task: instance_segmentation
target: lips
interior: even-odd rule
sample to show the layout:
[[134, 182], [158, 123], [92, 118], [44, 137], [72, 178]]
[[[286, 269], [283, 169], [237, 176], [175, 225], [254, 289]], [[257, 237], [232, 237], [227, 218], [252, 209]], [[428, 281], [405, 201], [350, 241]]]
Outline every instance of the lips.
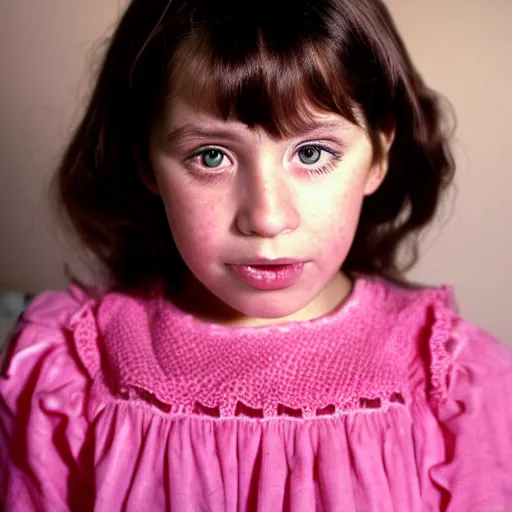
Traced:
[[290, 287], [297, 282], [303, 271], [305, 262], [293, 259], [287, 259], [264, 260], [259, 259], [248, 263], [228, 265], [233, 274], [240, 280], [251, 287], [258, 290], [277, 290]]

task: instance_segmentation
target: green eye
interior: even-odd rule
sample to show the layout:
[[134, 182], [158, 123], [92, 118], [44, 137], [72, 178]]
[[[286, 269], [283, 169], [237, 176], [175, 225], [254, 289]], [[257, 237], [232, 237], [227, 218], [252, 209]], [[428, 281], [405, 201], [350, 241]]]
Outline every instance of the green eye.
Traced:
[[303, 164], [310, 165], [316, 164], [320, 160], [321, 154], [321, 150], [313, 146], [307, 146], [300, 149], [298, 153], [300, 159]]
[[202, 153], [202, 157], [201, 159], [203, 166], [211, 168], [218, 167], [222, 162], [224, 155], [220, 150], [214, 149], [208, 149]]

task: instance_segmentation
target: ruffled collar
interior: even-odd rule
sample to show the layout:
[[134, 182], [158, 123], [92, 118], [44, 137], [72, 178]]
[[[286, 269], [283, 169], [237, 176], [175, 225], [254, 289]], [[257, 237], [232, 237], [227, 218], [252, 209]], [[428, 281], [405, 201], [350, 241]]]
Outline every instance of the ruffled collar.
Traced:
[[432, 290], [412, 291], [397, 288], [384, 281], [359, 277], [346, 301], [330, 314], [313, 320], [257, 327], [230, 327], [203, 322], [182, 311], [159, 293], [143, 298], [117, 293], [109, 293], [95, 305], [94, 323], [104, 360], [101, 365], [114, 393], [124, 396], [142, 395], [153, 397], [175, 413], [192, 414], [198, 406], [217, 411], [219, 416], [233, 416], [240, 405], [261, 412], [263, 416], [276, 416], [281, 408], [300, 412], [302, 417], [313, 416], [328, 407], [338, 414], [361, 407], [362, 401], [381, 405], [399, 395], [404, 402], [408, 396], [407, 385], [408, 362], [415, 347], [409, 339], [424, 326], [426, 303], [436, 300]]

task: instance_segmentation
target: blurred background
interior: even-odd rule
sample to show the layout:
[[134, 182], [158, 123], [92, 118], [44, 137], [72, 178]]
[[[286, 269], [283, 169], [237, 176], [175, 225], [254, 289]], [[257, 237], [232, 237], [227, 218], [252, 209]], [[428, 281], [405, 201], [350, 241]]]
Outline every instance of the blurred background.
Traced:
[[[458, 168], [455, 188], [438, 224], [423, 238], [421, 263], [409, 274], [413, 279], [435, 285], [447, 283], [454, 286], [462, 314], [512, 346], [512, 319], [508, 317], [512, 291], [512, 203], [509, 199], [512, 189], [512, 169], [510, 163], [512, 108], [512, 61], [511, 0], [386, 0], [414, 61], [429, 85], [447, 97], [454, 107], [458, 121], [454, 144]], [[102, 40], [108, 37], [127, 2], [120, 0], [1, 0], [0, 65], [3, 71], [0, 83], [0, 289], [21, 293], [0, 303], [0, 315], [14, 317], [28, 294], [36, 294], [47, 288], [63, 288], [66, 284], [63, 268], [65, 262], [86, 275], [86, 271], [49, 216], [46, 188], [71, 130], [79, 119], [92, 83], [91, 76], [104, 48]]]

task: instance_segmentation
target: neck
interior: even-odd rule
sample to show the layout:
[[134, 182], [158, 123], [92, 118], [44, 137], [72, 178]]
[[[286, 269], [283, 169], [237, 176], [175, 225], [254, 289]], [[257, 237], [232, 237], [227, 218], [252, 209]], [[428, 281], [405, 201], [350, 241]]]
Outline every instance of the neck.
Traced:
[[224, 303], [203, 286], [191, 273], [184, 279], [178, 293], [172, 300], [180, 309], [204, 322], [228, 326], [239, 327], [260, 326], [286, 323], [292, 321], [307, 321], [327, 315], [336, 310], [349, 296], [352, 290], [354, 282], [353, 278], [342, 272], [337, 272], [323, 290], [312, 301], [299, 311], [282, 318], [256, 318], [247, 316]]

